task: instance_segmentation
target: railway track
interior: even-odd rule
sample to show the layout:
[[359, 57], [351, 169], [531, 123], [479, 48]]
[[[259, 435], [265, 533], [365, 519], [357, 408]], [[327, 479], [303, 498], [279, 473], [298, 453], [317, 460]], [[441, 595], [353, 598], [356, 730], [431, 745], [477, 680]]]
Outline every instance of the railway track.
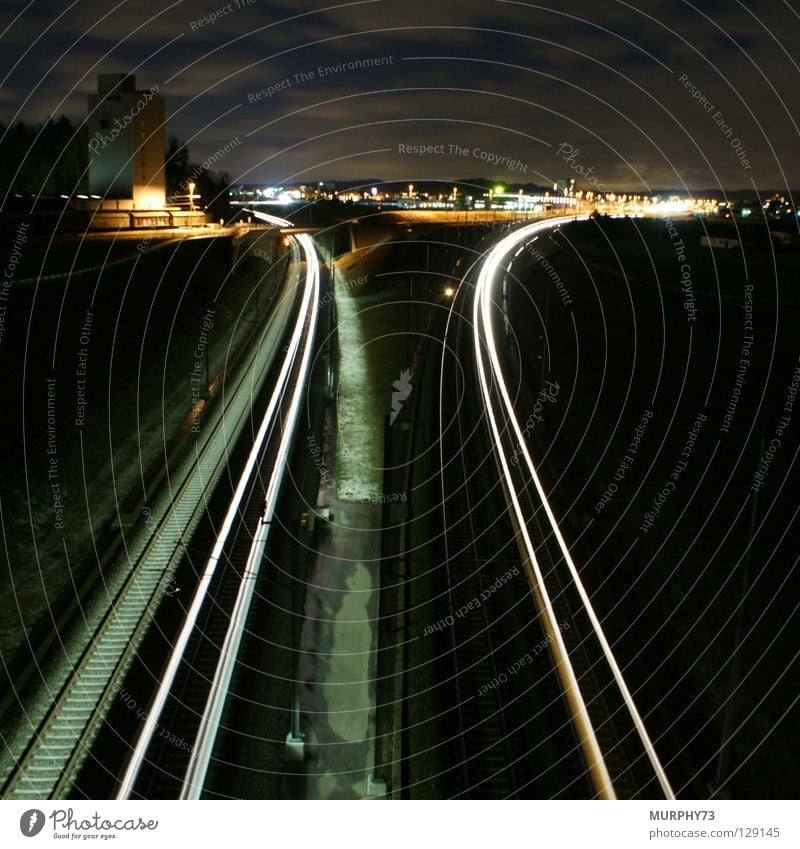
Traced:
[[[591, 794], [566, 705], [546, 653], [536, 649], [546, 637], [529, 594], [520, 588], [526, 582], [502, 492], [497, 483], [491, 454], [487, 454], [481, 409], [471, 401], [465, 382], [471, 356], [470, 322], [458, 311], [468, 309], [462, 298], [462, 306], [455, 305], [449, 319], [440, 377], [440, 454], [449, 636], [448, 652], [452, 662], [457, 744], [455, 748], [454, 796], [476, 798], [520, 798], [579, 797]], [[525, 658], [524, 669], [513, 667], [520, 657]], [[447, 423], [445, 411], [456, 411]]]
[[[296, 237], [305, 254], [307, 276], [298, 315], [267, 409], [261, 419], [249, 454], [172, 651], [160, 675], [158, 686], [119, 784], [116, 798], [200, 798], [213, 753], [228, 689], [236, 667], [238, 655], [292, 444], [313, 353], [320, 297], [320, 267], [311, 238], [304, 234]], [[193, 742], [191, 752], [163, 743], [162, 728]]]
[[494, 285], [510, 253], [540, 232], [573, 219], [563, 219], [526, 226], [500, 240], [488, 253], [478, 272], [472, 304], [475, 355], [480, 389], [495, 455], [519, 549], [549, 638], [554, 665], [557, 670], [596, 795], [605, 798], [673, 798], [672, 789], [582, 583], [536, 471], [504, 374], [494, 328], [504, 320], [494, 297]]
[[[132, 665], [176, 570], [192, 545], [192, 537], [204, 517], [210, 496], [228, 469], [230, 448], [244, 432], [251, 419], [253, 400], [279, 361], [278, 388], [274, 392], [247, 463], [248, 481], [237, 490], [237, 497], [247, 492], [253, 505], [243, 509], [242, 522], [250, 529], [264, 475], [269, 474], [267, 489], [273, 510], [284, 462], [296, 412], [282, 405], [285, 391], [302, 381], [315, 328], [319, 285], [319, 269], [310, 237], [300, 235], [293, 244], [294, 270], [250, 357], [227, 388], [223, 406], [206, 423], [206, 437], [197, 441], [194, 452], [170, 476], [170, 492], [162, 493], [147, 510], [127, 547], [130, 569], [110, 598], [98, 626], [1, 790], [4, 798], [46, 799], [68, 797], [115, 699], [121, 682]], [[221, 612], [228, 610], [229, 627], [243, 628], [242, 613], [246, 616], [248, 592], [236, 592], [231, 608], [230, 590], [225, 582], [214, 586]], [[214, 556], [219, 560], [242, 498], [226, 517], [222, 544], [218, 536]], [[259, 564], [248, 561], [241, 570], [241, 584], [251, 586]], [[233, 533], [230, 545], [231, 572], [235, 572], [241, 556], [236, 544], [241, 534]], [[279, 445], [270, 470], [263, 462], [265, 441]], [[214, 710], [224, 695], [225, 680], [214, 677]], [[294, 312], [299, 315], [284, 355], [285, 327]], [[205, 592], [214, 574], [207, 565], [196, 594]], [[224, 651], [234, 652], [241, 630], [234, 635], [225, 634]], [[263, 524], [256, 528], [255, 537], [262, 553], [266, 538]], [[199, 631], [215, 643], [217, 623]], [[206, 758], [206, 748], [193, 747], [192, 762]], [[300, 247], [305, 252], [306, 278], [301, 282]], [[144, 730], [150, 726], [151, 710]], [[266, 515], [261, 498], [261, 516]], [[213, 734], [205, 728], [206, 740]]]
[[[444, 444], [442, 440], [442, 502], [446, 532], [444, 537], [449, 619], [450, 652], [454, 671], [454, 683], [457, 711], [463, 793], [481, 795], [487, 798], [510, 798], [518, 787], [503, 695], [501, 689], [493, 689], [487, 697], [478, 698], [476, 694], [485, 683], [495, 680], [498, 674], [496, 653], [488, 606], [481, 602], [477, 614], [468, 617], [459, 613], [484, 596], [488, 572], [485, 566], [489, 561], [483, 554], [479, 542], [468, 485], [469, 480], [464, 449], [451, 459], [444, 456]], [[457, 420], [459, 446], [464, 444], [464, 433], [459, 416]]]

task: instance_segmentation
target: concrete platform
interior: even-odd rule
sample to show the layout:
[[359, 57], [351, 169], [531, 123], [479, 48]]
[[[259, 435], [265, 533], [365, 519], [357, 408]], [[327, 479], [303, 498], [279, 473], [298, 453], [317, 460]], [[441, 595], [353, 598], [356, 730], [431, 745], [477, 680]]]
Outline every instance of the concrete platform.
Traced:
[[306, 740], [306, 758], [303, 797], [318, 799], [367, 798], [374, 765], [375, 688], [380, 530], [366, 530], [380, 527], [380, 505], [333, 501], [331, 505], [332, 522], [321, 527], [316, 561], [310, 573], [301, 644], [302, 655], [299, 668], [301, 682], [300, 703]]
[[366, 343], [371, 333], [357, 295], [348, 284], [349, 277], [357, 273], [365, 274], [372, 258], [367, 251], [345, 256], [337, 265], [336, 286], [340, 363], [337, 402], [329, 418], [323, 448], [326, 465], [331, 469], [335, 484], [319, 489], [318, 504], [329, 510], [329, 521], [320, 521], [310, 572], [300, 647], [299, 676], [302, 729], [305, 734], [306, 759], [294, 776], [289, 795], [311, 799], [363, 799], [382, 792], [380, 785], [374, 786], [377, 623], [380, 555], [381, 503], [384, 405], [379, 393], [389, 398], [391, 377], [376, 381], [375, 364]]

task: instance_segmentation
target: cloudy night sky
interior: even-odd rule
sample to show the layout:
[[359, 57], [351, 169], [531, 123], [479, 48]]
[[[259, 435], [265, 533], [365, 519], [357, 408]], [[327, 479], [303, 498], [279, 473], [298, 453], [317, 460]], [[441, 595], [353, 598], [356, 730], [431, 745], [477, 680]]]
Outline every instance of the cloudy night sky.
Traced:
[[[413, 180], [482, 177], [545, 183], [590, 169], [602, 186], [637, 191], [672, 187], [764, 190], [800, 186], [797, 169], [800, 14], [789, 2], [686, 2], [682, 0], [536, 3], [483, 0], [374, 0], [337, 5], [277, 0], [154, 3], [33, 0], [5, 5], [0, 26], [2, 80], [0, 118], [6, 126], [19, 119], [34, 123], [62, 114], [80, 121], [99, 72], [135, 72], [140, 90], [156, 84], [167, 101], [168, 133], [186, 141], [196, 162], [238, 137], [243, 142], [215, 166], [228, 172], [234, 183], [272, 183], [356, 179]], [[475, 149], [522, 162], [524, 178], [472, 156]], [[318, 67], [378, 58], [379, 66], [319, 74]], [[400, 152], [399, 145], [444, 145], [443, 152], [416, 156]], [[557, 151], [565, 143], [578, 152], [571, 172]], [[450, 154], [452, 144], [466, 148], [468, 155]], [[198, 21], [223, 11], [216, 21]], [[730, 141], [739, 139], [739, 157]]]

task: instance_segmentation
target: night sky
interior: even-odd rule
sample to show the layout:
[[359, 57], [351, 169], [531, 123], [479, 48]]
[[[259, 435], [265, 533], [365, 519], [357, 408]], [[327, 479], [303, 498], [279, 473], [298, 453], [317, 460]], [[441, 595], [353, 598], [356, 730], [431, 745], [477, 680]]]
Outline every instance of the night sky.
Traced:
[[[241, 143], [215, 164], [236, 182], [271, 184], [353, 179], [414, 180], [480, 177], [545, 184], [559, 178], [591, 173], [601, 187], [641, 191], [663, 188], [765, 190], [798, 187], [800, 9], [785, 0], [685, 2], [681, 0], [535, 3], [480, 0], [371, 0], [340, 5], [279, 0], [153, 3], [34, 0], [4, 5], [0, 27], [0, 120], [39, 122], [61, 114], [81, 120], [98, 73], [133, 71], [140, 89], [157, 85], [167, 101], [168, 133], [187, 141], [194, 161], [200, 161], [239, 136]], [[316, 69], [364, 59], [380, 60], [374, 68], [340, 69], [321, 76]], [[421, 156], [400, 152], [399, 145], [438, 145], [437, 151]], [[518, 161], [514, 170], [482, 160], [481, 155]], [[197, 24], [203, 17], [223, 11], [217, 21]]]

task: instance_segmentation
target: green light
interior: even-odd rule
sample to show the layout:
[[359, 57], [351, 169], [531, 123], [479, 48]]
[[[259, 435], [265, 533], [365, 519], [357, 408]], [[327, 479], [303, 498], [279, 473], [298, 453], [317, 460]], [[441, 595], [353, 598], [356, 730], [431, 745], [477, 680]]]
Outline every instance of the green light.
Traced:
[[494, 193], [495, 195], [504, 193], [505, 192], [505, 188], [502, 184], [498, 184], [494, 189]]

